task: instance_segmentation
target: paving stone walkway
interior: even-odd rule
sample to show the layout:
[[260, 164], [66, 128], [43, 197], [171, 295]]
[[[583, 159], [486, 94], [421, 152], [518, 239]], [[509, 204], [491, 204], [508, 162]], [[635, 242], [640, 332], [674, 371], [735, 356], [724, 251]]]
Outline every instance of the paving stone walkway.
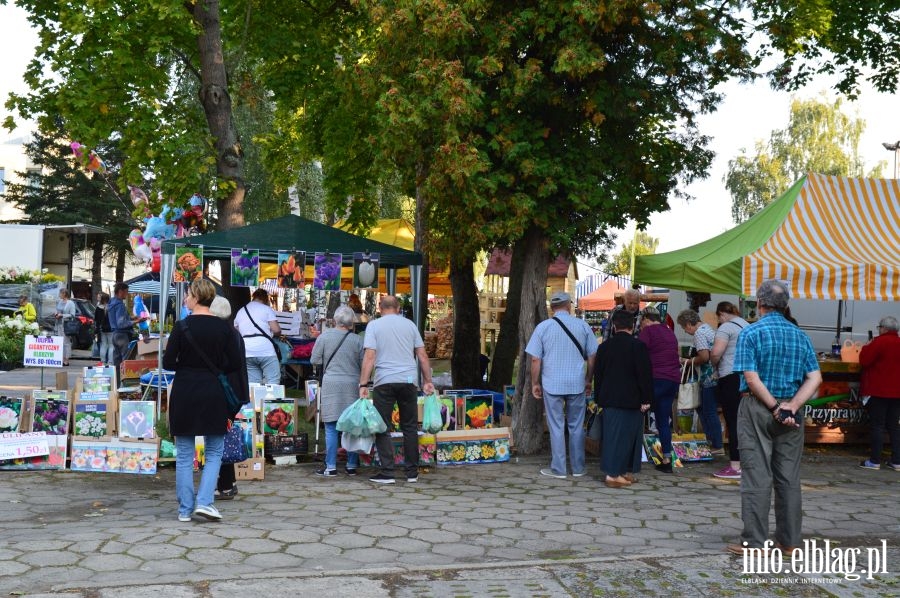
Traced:
[[808, 575], [789, 583], [771, 581], [769, 576], [742, 575], [742, 559], [723, 554], [723, 545], [736, 541], [741, 528], [739, 484], [710, 476], [724, 461], [691, 465], [672, 476], [646, 469], [631, 489], [608, 489], [602, 484], [597, 461], [589, 461], [591, 476], [558, 480], [537, 474], [545, 459], [522, 459], [505, 464], [432, 469], [421, 474], [419, 484], [373, 485], [365, 477], [324, 479], [313, 476], [313, 464], [268, 467], [265, 481], [241, 483], [237, 500], [218, 503], [224, 522], [177, 522], [173, 468], [162, 469], [157, 477], [64, 472], [0, 472], [0, 595], [143, 596], [174, 598], [319, 592], [323, 596], [423, 596], [752, 595], [900, 596], [900, 473], [889, 470], [865, 471], [855, 467], [858, 459], [845, 451], [807, 450], [802, 469], [805, 537], [843, 548], [874, 548], [887, 541], [887, 573], [832, 584], [839, 576]]

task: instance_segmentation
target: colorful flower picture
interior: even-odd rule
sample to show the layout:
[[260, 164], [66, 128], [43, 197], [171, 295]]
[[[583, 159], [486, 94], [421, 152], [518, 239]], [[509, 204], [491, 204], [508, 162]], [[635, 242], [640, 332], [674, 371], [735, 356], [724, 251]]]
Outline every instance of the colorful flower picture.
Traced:
[[313, 284], [314, 288], [318, 290], [339, 290], [341, 282], [341, 273], [342, 255], [329, 253], [316, 253], [314, 259], [314, 270], [315, 276]]
[[173, 272], [173, 282], [191, 282], [202, 277], [203, 263], [203, 250], [202, 246], [179, 246], [175, 248], [175, 268]]
[[129, 401], [127, 402], [121, 402], [119, 408], [119, 438], [155, 438], [155, 401]]
[[34, 391], [32, 401], [32, 432], [45, 432], [50, 435], [68, 435], [69, 403], [65, 392]]
[[263, 431], [267, 434], [293, 435], [295, 427], [294, 417], [295, 407], [293, 401], [265, 401], [263, 408]]
[[231, 248], [231, 286], [242, 287], [255, 287], [259, 285], [259, 249], [247, 249]]
[[73, 429], [76, 436], [102, 437], [106, 436], [108, 431], [107, 414], [107, 404], [103, 403], [84, 403], [78, 402], [75, 406]]
[[0, 433], [9, 432], [18, 432], [24, 402], [23, 398], [2, 396], [0, 399]]
[[353, 287], [359, 289], [373, 289], [377, 290], [379, 287], [379, 281], [378, 274], [380, 257], [380, 253], [353, 253], [354, 265], [353, 270], [354, 276], [353, 283]]
[[493, 419], [493, 399], [491, 395], [478, 395], [476, 396], [467, 396], [465, 399], [465, 429], [472, 429], [492, 427]]
[[305, 268], [306, 256], [305, 252], [299, 252], [279, 251], [277, 259], [278, 261], [278, 277], [277, 275], [278, 286], [282, 288], [303, 288], [305, 285]]

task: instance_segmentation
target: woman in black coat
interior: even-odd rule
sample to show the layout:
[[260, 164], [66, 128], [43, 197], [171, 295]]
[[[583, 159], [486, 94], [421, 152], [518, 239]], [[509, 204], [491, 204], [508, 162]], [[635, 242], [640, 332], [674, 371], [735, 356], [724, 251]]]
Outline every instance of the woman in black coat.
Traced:
[[609, 487], [620, 488], [629, 486], [636, 481], [634, 474], [640, 471], [643, 427], [643, 413], [649, 410], [653, 394], [652, 367], [647, 346], [632, 335], [634, 323], [632, 314], [618, 309], [612, 316], [613, 335], [599, 346], [595, 361], [594, 381], [595, 395], [598, 406], [602, 407], [602, 468], [606, 473], [605, 484]]
[[[212, 314], [209, 308], [215, 296], [215, 289], [209, 280], [201, 279], [192, 282], [185, 299], [185, 305], [193, 314], [176, 324], [168, 341], [163, 360], [163, 368], [176, 372], [168, 407], [169, 427], [176, 443], [176, 492], [179, 503], [179, 521], [191, 521], [192, 514], [210, 520], [220, 520], [221, 516], [213, 503], [228, 422], [234, 415], [228, 409], [223, 389], [215, 372], [208, 365], [207, 360], [219, 371], [229, 374], [245, 369], [243, 355], [230, 324]], [[193, 470], [195, 436], [204, 436], [205, 461], [196, 498], [194, 494]], [[238, 386], [233, 389], [246, 402], [248, 392], [247, 388]]]

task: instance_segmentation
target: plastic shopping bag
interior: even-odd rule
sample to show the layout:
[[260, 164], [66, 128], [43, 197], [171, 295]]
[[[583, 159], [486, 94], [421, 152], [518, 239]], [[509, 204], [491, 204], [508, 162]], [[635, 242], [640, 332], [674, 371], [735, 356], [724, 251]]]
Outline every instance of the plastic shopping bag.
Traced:
[[433, 393], [425, 398], [423, 410], [423, 429], [429, 433], [437, 433], [443, 429], [443, 420], [441, 412], [441, 404], [436, 394]]
[[344, 433], [343, 432], [341, 439], [341, 446], [348, 452], [355, 452], [363, 454], [370, 454], [374, 441], [374, 436], [354, 436]]
[[336, 424], [336, 428], [344, 434], [358, 437], [371, 435], [384, 432], [387, 426], [369, 399], [360, 398], [344, 410]]

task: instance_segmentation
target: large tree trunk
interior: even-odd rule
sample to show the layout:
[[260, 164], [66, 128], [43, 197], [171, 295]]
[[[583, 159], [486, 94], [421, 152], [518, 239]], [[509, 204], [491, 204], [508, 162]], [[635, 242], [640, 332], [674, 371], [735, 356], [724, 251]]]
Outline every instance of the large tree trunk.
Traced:
[[519, 356], [520, 366], [518, 372], [516, 395], [522, 399], [513, 403], [512, 420], [514, 440], [518, 452], [525, 455], [534, 454], [540, 451], [544, 446], [543, 402], [535, 399], [531, 391], [530, 358], [524, 353], [524, 349], [537, 324], [547, 318], [546, 295], [547, 271], [549, 263], [549, 254], [546, 235], [539, 229], [533, 226], [526, 231], [522, 241], [524, 245], [523, 273], [519, 325], [519, 342], [522, 349]]
[[450, 282], [454, 300], [453, 309], [453, 350], [451, 358], [451, 374], [455, 388], [480, 388], [484, 385], [480, 373], [480, 318], [477, 291], [475, 283], [472, 255], [461, 260], [453, 259], [450, 266]]
[[91, 242], [92, 254], [91, 281], [91, 302], [96, 301], [97, 294], [102, 291], [102, 263], [104, 244], [104, 237], [101, 235], [94, 235]]
[[423, 257], [421, 284], [418, 304], [414, 307], [421, 316], [419, 323], [419, 332], [424, 337], [428, 306], [429, 278], [429, 260], [427, 250], [427, 226], [426, 217], [428, 204], [427, 197], [421, 186], [428, 174], [428, 166], [420, 162], [416, 167], [416, 193], [414, 250], [420, 252]]
[[233, 120], [232, 109], [222, 48], [219, 4], [218, 0], [198, 0], [193, 6], [193, 16], [200, 29], [198, 39], [201, 85], [199, 94], [210, 132], [215, 142], [217, 174], [220, 179], [220, 189], [224, 184], [229, 194], [218, 202], [217, 227], [220, 231], [244, 226], [243, 203], [245, 192], [243, 172], [244, 155]]
[[506, 305], [501, 322], [496, 346], [493, 355], [488, 387], [496, 391], [502, 391], [503, 386], [511, 383], [517, 358], [520, 348], [518, 327], [519, 323], [524, 262], [525, 246], [524, 240], [520, 239], [513, 245], [510, 265], [509, 280], [509, 285], [506, 298]]

